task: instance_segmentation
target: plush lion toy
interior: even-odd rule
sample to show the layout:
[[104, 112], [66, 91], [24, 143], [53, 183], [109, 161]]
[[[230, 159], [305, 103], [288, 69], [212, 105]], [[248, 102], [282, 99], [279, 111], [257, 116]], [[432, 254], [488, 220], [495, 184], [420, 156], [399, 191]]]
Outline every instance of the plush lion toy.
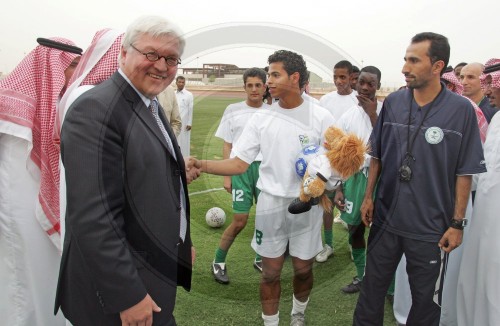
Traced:
[[299, 214], [310, 210], [311, 206], [319, 203], [327, 213], [332, 211], [332, 203], [325, 194], [325, 190], [330, 191], [336, 189], [341, 182], [344, 181], [360, 170], [365, 160], [365, 155], [368, 149], [363, 140], [353, 134], [346, 134], [341, 129], [334, 127], [329, 127], [325, 133], [325, 141], [324, 146], [325, 152], [312, 159], [308, 164], [306, 172], [303, 178], [303, 183], [300, 192], [300, 197], [295, 199], [288, 207], [289, 212], [293, 214]]

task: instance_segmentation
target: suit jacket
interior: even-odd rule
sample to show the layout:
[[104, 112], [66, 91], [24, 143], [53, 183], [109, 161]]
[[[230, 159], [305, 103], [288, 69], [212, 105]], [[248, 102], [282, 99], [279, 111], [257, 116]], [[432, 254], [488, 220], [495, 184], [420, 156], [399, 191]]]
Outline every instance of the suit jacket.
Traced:
[[172, 86], [168, 86], [166, 89], [157, 96], [159, 104], [163, 107], [163, 110], [168, 121], [176, 136], [179, 136], [182, 126], [182, 122], [179, 110], [177, 99], [175, 93], [175, 91]]
[[[74, 102], [65, 118], [61, 135], [61, 153], [66, 172], [67, 194], [66, 229], [55, 306], [55, 312], [60, 306], [66, 318], [76, 325], [120, 325], [119, 312], [137, 304], [149, 293], [155, 302], [162, 308], [162, 312], [153, 315], [154, 325], [174, 325], [173, 312], [177, 284], [189, 290], [191, 282], [191, 243], [189, 223], [189, 206], [184, 161], [175, 137], [161, 110], [159, 114], [174, 145], [177, 162], [169, 153], [166, 141], [152, 114], [136, 92], [117, 71], [111, 78], [85, 93]], [[184, 242], [179, 241], [180, 215], [180, 181], [184, 185], [188, 223], [186, 238]]]

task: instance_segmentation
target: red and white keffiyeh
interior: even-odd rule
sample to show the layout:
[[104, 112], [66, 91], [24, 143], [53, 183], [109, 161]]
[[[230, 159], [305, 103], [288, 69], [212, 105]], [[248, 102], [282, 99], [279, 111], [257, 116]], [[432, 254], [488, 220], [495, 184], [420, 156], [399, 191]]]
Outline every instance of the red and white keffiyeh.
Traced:
[[[125, 33], [115, 30], [105, 29], [96, 33], [89, 48], [82, 57], [83, 63], [79, 66], [84, 70], [92, 60], [91, 57], [103, 49], [107, 48], [106, 52], [101, 57], [99, 60], [88, 73], [79, 86], [88, 85], [96, 85], [111, 77], [112, 74], [118, 70], [119, 66], [118, 58], [120, 53], [122, 40]], [[81, 72], [77, 70], [73, 76], [71, 82], [78, 79], [85, 71]]]
[[492, 58], [488, 60], [485, 64], [485, 68], [498, 64], [500, 64], [500, 59], [494, 58]]
[[458, 94], [458, 95], [462, 95], [463, 91], [463, 86], [460, 82], [455, 75], [453, 71], [447, 73], [445, 73], [440, 77], [454, 85], [454, 92]]
[[[60, 102], [57, 126], [54, 130], [54, 141], [60, 143], [60, 131], [65, 117], [73, 101], [85, 91], [89, 89], [88, 85], [95, 85], [100, 83], [111, 77], [111, 76], [119, 67], [119, 63], [118, 59], [121, 48], [123, 33], [115, 30], [106, 29], [97, 32], [90, 46], [83, 54], [70, 82], [70, 85]], [[66, 184], [65, 180], [64, 167], [61, 163], [60, 194], [61, 224], [61, 235], [64, 235], [65, 222], [64, 215], [66, 211]]]
[[[78, 55], [57, 49], [42, 46], [38, 46], [27, 55], [21, 62], [7, 77], [0, 81], [0, 133], [10, 134], [27, 140], [31, 145], [30, 158], [40, 170], [40, 188], [38, 196], [40, 206], [36, 210], [36, 217], [42, 227], [54, 243], [59, 247], [59, 239], [55, 239], [60, 231], [59, 216], [59, 147], [55, 145], [52, 139], [57, 103], [66, 82], [64, 72]], [[61, 38], [50, 38], [55, 41], [70, 45], [75, 45], [71, 41]]]
[[499, 71], [489, 74], [492, 76], [492, 80], [491, 81], [490, 86], [494, 88], [500, 88], [500, 71]]
[[487, 88], [488, 85], [493, 88], [500, 88], [500, 70], [486, 74], [485, 76], [482, 80], [481, 78], [481, 82], [485, 84]]
[[481, 142], [484, 144], [486, 137], [488, 127], [488, 123], [482, 111], [478, 106], [478, 105], [468, 98], [464, 96], [464, 98], [468, 99], [474, 108], [476, 115], [477, 120], [480, 134]]
[[[480, 79], [481, 87], [484, 92], [487, 88], [489, 83], [491, 87], [498, 88], [500, 88], [500, 71], [496, 71], [491, 73], [485, 74], [481, 74]], [[500, 59], [494, 58], [490, 58], [485, 64], [485, 69], [488, 67], [498, 64], [500, 64]], [[487, 77], [490, 76], [492, 77]]]
[[104, 29], [96, 33], [88, 49], [84, 52], [76, 69], [70, 81], [70, 85], [60, 102], [57, 126], [54, 136], [56, 142], [59, 143], [60, 139], [60, 131], [64, 117], [68, 109], [68, 99], [71, 95], [79, 86], [90, 85], [96, 85], [111, 77], [112, 74], [118, 70], [119, 66], [118, 58], [120, 53], [122, 40], [124, 33], [116, 30], [108, 29]]

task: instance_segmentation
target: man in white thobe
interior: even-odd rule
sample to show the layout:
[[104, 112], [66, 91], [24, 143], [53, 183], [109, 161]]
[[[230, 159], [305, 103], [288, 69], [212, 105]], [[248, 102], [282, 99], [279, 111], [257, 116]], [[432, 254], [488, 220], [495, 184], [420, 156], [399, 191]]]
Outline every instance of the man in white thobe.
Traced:
[[190, 157], [190, 136], [192, 123], [193, 113], [193, 97], [192, 93], [185, 89], [185, 78], [182, 76], [178, 76], [176, 79], [176, 87], [177, 85], [176, 95], [180, 114], [182, 122], [181, 132], [178, 136], [178, 141], [183, 157]]

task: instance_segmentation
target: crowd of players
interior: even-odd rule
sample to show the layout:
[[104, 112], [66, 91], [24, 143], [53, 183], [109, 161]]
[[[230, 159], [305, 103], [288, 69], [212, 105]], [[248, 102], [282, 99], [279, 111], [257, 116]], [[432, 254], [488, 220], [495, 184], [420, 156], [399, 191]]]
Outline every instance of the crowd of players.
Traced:
[[[449, 254], [461, 244], [472, 176], [485, 172], [481, 142], [485, 142], [488, 125], [498, 109], [493, 87], [487, 85], [488, 75], [482, 71], [498, 62], [459, 64], [454, 68], [448, 66], [447, 38], [430, 33], [416, 35], [407, 51], [403, 70], [407, 83], [400, 91], [390, 96], [387, 103], [395, 102], [394, 107], [383, 112], [400, 135], [407, 133], [407, 137], [397, 136], [392, 141], [401, 145], [397, 150], [385, 144], [392, 139], [382, 121], [377, 122], [384, 103], [377, 100], [376, 93], [380, 86], [381, 71], [370, 65], [358, 71], [347, 61], [339, 61], [334, 68], [334, 80], [337, 90], [322, 97], [319, 102], [307, 94], [306, 83], [298, 86], [304, 102], [310, 107], [321, 106], [331, 113], [337, 126], [360, 137], [372, 146], [372, 155], [377, 163], [370, 168], [371, 156], [367, 158], [361, 170], [338, 187], [330, 197], [340, 212], [340, 219], [347, 224], [356, 274], [352, 282], [341, 289], [345, 293], [355, 293], [363, 289], [355, 314], [354, 325], [382, 325], [384, 295], [393, 303], [395, 279], [400, 279], [396, 292], [395, 316], [399, 324], [418, 325], [467, 325], [478, 318], [463, 313], [465, 309], [457, 298], [457, 288], [462, 250]], [[280, 112], [287, 96], [277, 92], [272, 80], [267, 82], [270, 93], [280, 104], [274, 110], [261, 103], [246, 101], [236, 104], [245, 108], [237, 111], [232, 104], [225, 112], [217, 134], [233, 151], [233, 158], [223, 165], [219, 162], [205, 162], [204, 172], [226, 174], [235, 166], [235, 173], [246, 172], [233, 178], [245, 177], [246, 185], [233, 188], [233, 206], [246, 205], [244, 224], [235, 219], [224, 233], [221, 244], [228, 239], [232, 242], [246, 224], [255, 193], [261, 191], [287, 196], [286, 192], [266, 187], [264, 177], [255, 184], [257, 177], [248, 178], [246, 164], [264, 165], [269, 170], [279, 157], [293, 158], [294, 151], [288, 147], [282, 150], [265, 143], [267, 139], [292, 139], [255, 126], [246, 127], [257, 107]], [[265, 287], [279, 279], [285, 248], [276, 239], [284, 236], [274, 234], [267, 239], [277, 251], [270, 253], [264, 248], [265, 236], [273, 230], [259, 219], [273, 220], [274, 229], [294, 229], [293, 223], [281, 205], [270, 213], [271, 205], [257, 203], [256, 228], [252, 246], [265, 261], [261, 295], [264, 323], [270, 325], [280, 320], [277, 306], [267, 310], [263, 302], [279, 300], [279, 296], [271, 297]], [[323, 212], [323, 248], [315, 257], [316, 262], [325, 262], [333, 253], [332, 214]], [[220, 245], [211, 268], [215, 280], [225, 285], [229, 282], [225, 261], [229, 247]], [[313, 276], [294, 275], [292, 325], [301, 324], [307, 301], [298, 299], [299, 281]], [[244, 86], [249, 96], [257, 97], [254, 80], [247, 86], [247, 77], [257, 75], [255, 67], [244, 75]], [[372, 226], [370, 237], [372, 243], [368, 250], [371, 260], [370, 269], [365, 270], [367, 247], [365, 240], [365, 226]], [[374, 214], [374, 204], [381, 196], [385, 196], [382, 207]], [[256, 158], [246, 156], [250, 149], [264, 151]], [[381, 173], [382, 163], [398, 180]], [[362, 286], [366, 271], [371, 271], [369, 285]], [[422, 65], [426, 59], [431, 75], [426, 77]], [[234, 150], [233, 146], [242, 134], [247, 137]], [[453, 140], [452, 132], [461, 134], [461, 140]], [[289, 246], [296, 241], [296, 234], [289, 237]], [[420, 154], [419, 166], [415, 167], [416, 153]], [[271, 123], [282, 131], [281, 121]], [[259, 85], [266, 85], [266, 79], [260, 76]], [[231, 136], [220, 136], [222, 127]], [[415, 196], [427, 190], [423, 200]], [[256, 259], [253, 264], [262, 271], [260, 262]], [[427, 260], [433, 265], [431, 270], [422, 260]], [[263, 121], [261, 117], [254, 122], [261, 126]], [[467, 210], [468, 217], [472, 212], [472, 203]], [[236, 197], [234, 191], [248, 195]], [[431, 171], [423, 173], [424, 165]], [[381, 195], [376, 195], [377, 184]], [[406, 264], [410, 256], [413, 263]], [[435, 91], [428, 94], [432, 85]], [[426, 215], [427, 221], [419, 222]], [[231, 155], [225, 151], [225, 159]], [[280, 203], [275, 197], [272, 203]], [[305, 260], [312, 264], [310, 256]], [[376, 134], [371, 132], [377, 125]], [[293, 260], [295, 270], [299, 269]], [[272, 270], [266, 273], [266, 266]]]

